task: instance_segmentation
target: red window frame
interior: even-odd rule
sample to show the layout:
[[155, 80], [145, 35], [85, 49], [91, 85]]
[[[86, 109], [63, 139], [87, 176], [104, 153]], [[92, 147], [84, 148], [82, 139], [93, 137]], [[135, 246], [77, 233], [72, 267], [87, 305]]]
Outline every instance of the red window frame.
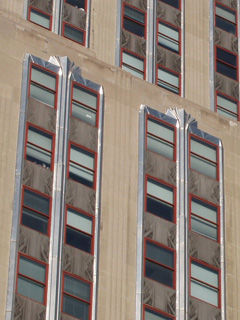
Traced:
[[[77, 249], [88, 253], [93, 255], [94, 251], [94, 239], [95, 221], [95, 217], [92, 215], [84, 211], [70, 205], [66, 205], [65, 214], [65, 230], [64, 239], [64, 243], [73, 247]], [[88, 236], [91, 237], [91, 248], [90, 252], [84, 250], [71, 245], [67, 243], [67, 238], [66, 240], [67, 234], [67, 226], [68, 228], [67, 219], [67, 212], [68, 208], [69, 208], [80, 213], [81, 214], [91, 218], [92, 220], [92, 234], [90, 234], [84, 231], [79, 229], [72, 226], [68, 226], [71, 228], [78, 232], [79, 232]]]
[[[234, 34], [237, 38], [238, 36], [238, 26], [237, 11], [234, 9], [230, 7], [225, 4], [218, 1], [215, 1], [214, 5], [215, 21], [215, 26], [218, 28], [216, 24], [216, 19], [218, 16], [216, 12], [216, 8], [217, 6], [218, 5], [222, 7], [224, 7], [228, 10], [234, 12], [235, 14], [236, 23], [231, 22], [231, 21], [224, 18], [220, 16], [219, 16], [220, 18], [229, 22], [234, 25], [235, 25], [235, 33], [231, 33]], [[224, 32], [228, 32], [224, 29], [220, 28], [220, 29], [226, 31]]]
[[[55, 96], [55, 103], [53, 108], [50, 106], [39, 100], [36, 100], [44, 104], [46, 106], [51, 108], [52, 109], [57, 109], [57, 105], [58, 87], [58, 80], [59, 82], [58, 76], [56, 73], [51, 70], [50, 70], [39, 65], [31, 62], [30, 67], [30, 74], [28, 88], [28, 96], [30, 99], [30, 87], [31, 83], [35, 84], [38, 86], [39, 86], [47, 91], [48, 91], [52, 92]], [[32, 80], [32, 68], [34, 67], [38, 69], [43, 71], [44, 72], [54, 75], [56, 79], [56, 89], [55, 91]]]
[[[175, 250], [158, 242], [146, 237], [144, 239], [144, 277], [145, 277], [152, 280], [153, 281], [160, 283], [165, 286], [168, 287], [175, 289], [176, 287], [176, 254]], [[169, 285], [163, 283], [151, 278], [148, 278], [146, 275], [146, 261], [149, 261], [159, 266], [169, 270], [172, 271], [173, 275], [173, 286], [169, 286]], [[161, 247], [166, 250], [173, 253], [174, 265], [174, 267], [173, 268], [166, 265], [157, 261], [147, 257], [147, 242], [150, 242], [159, 247]]]
[[[236, 116], [236, 118], [239, 122], [240, 118], [240, 112], [239, 101], [236, 99], [230, 96], [229, 96], [226, 94], [216, 90], [215, 93], [215, 111], [217, 112], [219, 108], [224, 110], [229, 113]], [[224, 97], [228, 100], [233, 100], [231, 101], [236, 102], [237, 106], [238, 113], [233, 112], [221, 106], [220, 105], [218, 109], [217, 100], [218, 95], [220, 95]]]
[[[97, 153], [94, 151], [87, 148], [72, 141], [69, 141], [68, 152], [68, 166], [67, 177], [72, 180], [78, 183], [80, 183], [87, 187], [91, 189], [96, 189], [96, 182], [97, 164]], [[93, 154], [94, 158], [94, 168], [93, 170], [87, 167], [79, 165], [79, 166], [89, 170], [93, 172], [93, 187], [90, 187], [85, 184], [82, 183], [75, 180], [71, 178], [70, 177], [70, 163], [76, 163], [72, 161], [71, 162], [70, 157], [71, 147], [72, 145], [77, 148]]]
[[98, 128], [99, 124], [99, 111], [100, 97], [99, 92], [96, 91], [86, 86], [75, 81], [72, 81], [71, 88], [71, 102], [70, 115], [76, 119], [78, 119], [78, 120], [88, 124], [89, 125], [93, 126], [93, 125], [88, 123], [83, 120], [78, 118], [73, 115], [72, 108], [73, 101], [79, 102], [76, 100], [74, 100], [73, 95], [73, 90], [74, 86], [81, 88], [82, 88], [87, 91], [96, 95], [97, 97], [97, 108], [95, 109], [88, 105], [81, 103], [83, 105], [89, 109], [95, 112], [96, 112], [96, 122], [94, 126]]
[[[178, 27], [160, 18], [158, 18], [157, 21], [157, 33], [156, 37], [157, 37], [156, 41], [157, 45], [158, 45], [164, 48], [165, 49], [170, 51], [181, 56], [181, 28]], [[170, 37], [166, 36], [167, 39], [173, 40], [177, 42], [179, 46], [179, 51], [177, 52], [169, 48], [165, 47], [158, 43], [158, 35], [161, 34], [163, 34], [158, 31], [158, 27], [159, 23], [160, 22], [169, 26], [170, 28], [175, 29], [177, 30], [179, 35], [179, 39], [178, 41]]]
[[[144, 71], [143, 72], [143, 80], [147, 79], [146, 78], [146, 58], [141, 56], [142, 55], [136, 54], [137, 53], [131, 51], [124, 48], [121, 48], [121, 68], [123, 65], [123, 52], [125, 52], [130, 55], [135, 56], [136, 56], [136, 58], [143, 60]], [[140, 73], [141, 71], [142, 73], [142, 71], [130, 65], [125, 64], [125, 65], [129, 66], [133, 69]]]
[[[189, 268], [190, 272], [189, 279], [189, 295], [193, 298], [203, 302], [211, 305], [218, 308], [221, 308], [221, 270], [203, 261], [197, 259], [193, 257], [190, 257], [190, 264]], [[196, 297], [191, 295], [191, 281], [192, 279], [200, 283], [204, 284], [209, 287], [216, 289], [218, 292], [218, 306], [212, 304], [204, 300], [202, 300]], [[192, 261], [209, 269], [211, 269], [214, 271], [218, 272], [218, 287], [215, 287], [196, 278], [192, 277]]]
[[165, 0], [159, 0], [159, 1], [164, 3], [170, 6], [179, 10], [181, 10], [181, 0], [179, 0], [179, 6], [178, 7], [174, 6], [171, 4], [167, 3], [167, 1]]
[[[44, 129], [31, 123], [27, 122], [26, 124], [26, 128], [25, 145], [25, 150], [24, 154], [25, 154], [24, 158], [28, 161], [30, 161], [33, 163], [32, 161], [27, 159], [27, 149], [28, 137], [28, 133], [29, 127], [32, 127], [40, 131], [41, 131], [46, 134], [50, 135], [52, 138], [52, 149], [53, 150], [49, 151], [48, 150], [38, 146], [38, 145], [30, 143], [40, 148], [42, 150], [44, 150], [50, 153], [51, 155], [51, 161], [50, 168], [49, 168], [52, 172], [54, 164], [54, 159], [55, 141], [55, 135], [51, 132]], [[44, 168], [45, 168], [43, 165], [39, 164], [37, 164]], [[46, 169], [48, 169], [47, 167]]]
[[[189, 134], [189, 165], [191, 169], [197, 172], [206, 176], [211, 179], [219, 181], [219, 146], [202, 138], [198, 136], [193, 134]], [[216, 179], [213, 178], [209, 176], [194, 169], [192, 169], [191, 164], [191, 154], [195, 155], [204, 160], [208, 162], [216, 165]], [[217, 162], [212, 161], [206, 158], [201, 156], [198, 154], [191, 151], [191, 138], [192, 138], [201, 142], [200, 143], [207, 145], [205, 146], [209, 145], [211, 149], [211, 147], [214, 147], [216, 150], [216, 156]]]
[[[37, 232], [41, 233], [47, 236], [50, 236], [51, 217], [52, 203], [52, 198], [49, 196], [43, 193], [42, 193], [35, 189], [33, 189], [24, 185], [23, 188], [22, 193], [22, 197], [21, 216], [20, 218], [21, 224], [25, 226], [26, 227], [36, 231]], [[23, 208], [26, 208], [37, 213], [38, 215], [46, 217], [48, 220], [47, 232], [46, 234], [32, 228], [23, 224], [22, 224]], [[32, 192], [41, 196], [41, 197], [48, 198], [49, 200], [49, 215], [47, 215], [39, 211], [25, 205], [24, 204], [24, 191], [27, 190], [28, 190]]]
[[[225, 48], [215, 45], [215, 71], [220, 74], [221, 74], [226, 77], [233, 80], [238, 81], [239, 81], [238, 69], [238, 58], [237, 54]], [[227, 62], [218, 58], [217, 55], [217, 51], [218, 47], [221, 50], [227, 52], [225, 53], [230, 53], [232, 55], [236, 57], [236, 63], [237, 65], [235, 67], [234, 65]], [[217, 70], [217, 62], [223, 63], [222, 64], [227, 66], [236, 70], [236, 79], [218, 71]]]
[[[52, 28], [52, 15], [49, 14], [33, 6], [30, 6], [29, 4], [28, 11], [28, 21], [29, 21], [34, 24], [39, 26], [47, 30], [50, 30], [51, 32]], [[47, 28], [31, 20], [30, 19], [31, 13], [31, 9], [32, 9], [39, 12], [40, 13], [50, 18], [49, 21], [50, 21], [49, 24], [49, 28]]]
[[145, 318], [145, 310], [148, 309], [153, 311], [154, 312], [159, 313], [159, 316], [162, 316], [160, 315], [171, 318], [171, 320], [175, 320], [176, 318], [174, 316], [163, 311], [153, 307], [149, 305], [145, 305], [147, 304], [143, 305], [143, 320], [147, 320]]
[[[64, 295], [66, 295], [72, 298], [80, 301], [85, 303], [89, 305], [89, 320], [91, 319], [92, 309], [92, 282], [89, 281], [78, 276], [77, 276], [65, 271], [63, 271], [62, 276], [62, 298], [61, 307], [62, 313], [66, 314], [68, 313], [63, 312], [63, 299]], [[70, 277], [85, 283], [89, 284], [90, 288], [90, 301], [85, 300], [73, 295], [69, 293], [64, 291], [64, 283], [65, 275], [69, 276]], [[72, 317], [71, 314], [70, 316]]]
[[[131, 5], [131, 4], [123, 2], [122, 5], [122, 28], [128, 32], [129, 32], [139, 37], [141, 37], [141, 36], [124, 28], [124, 18], [125, 18], [142, 27], [144, 27], [144, 39], [146, 39], [146, 32], [147, 34], [146, 27], [147, 23], [146, 12], [136, 7]], [[129, 17], [125, 17], [124, 13], [125, 11], [125, 6], [127, 6], [131, 8], [144, 14], [144, 23], [142, 23]]]
[[[47, 288], [48, 270], [48, 264], [44, 263], [44, 262], [37, 259], [24, 253], [20, 252], [18, 254], [17, 268], [16, 287], [16, 293], [19, 295], [36, 302], [42, 305], [46, 305], [47, 293]], [[37, 284], [44, 286], [44, 302], [42, 303], [40, 302], [25, 296], [19, 293], [18, 292], [18, 277], [20, 276]], [[27, 259], [44, 266], [45, 268], [45, 283], [43, 283], [35, 279], [29, 277], [20, 273], [19, 271], [20, 263], [20, 258], [21, 256]]]
[[[86, 13], [87, 11], [87, 0], [84, 0], [84, 8], [83, 8]], [[64, 0], [64, 4], [65, 3], [74, 7], [75, 6], [67, 2], [67, 0]], [[76, 9], [81, 9], [79, 7]]]
[[[168, 68], [160, 64], [157, 64], [156, 77], [156, 85], [160, 87], [161, 88], [173, 93], [181, 96], [181, 73], [179, 73]], [[166, 88], [158, 84], [158, 79], [159, 81], [158, 74], [158, 69], [164, 69], [164, 70], [169, 73], [177, 76], [178, 78], [179, 83], [179, 87], [175, 86], [170, 83], [163, 80], [160, 80], [167, 84], [178, 90], [178, 92], [173, 92], [175, 91]]]
[[[149, 135], [156, 138], [160, 140], [168, 143], [172, 145], [173, 147], [173, 159], [171, 159], [162, 155], [163, 154], [157, 153], [155, 152], [150, 150], [150, 151], [162, 156], [167, 159], [172, 161], [176, 162], [176, 140], [177, 142], [176, 134], [177, 136], [176, 128], [174, 125], [167, 122], [163, 120], [148, 114], [147, 113], [146, 120], [146, 132], [145, 141], [146, 149], [148, 149], [147, 142], [147, 136]], [[153, 121], [159, 122], [159, 125], [165, 126], [171, 128], [169, 129], [173, 129], [174, 135], [174, 143], [171, 142], [153, 134], [149, 132], [148, 131], [148, 122], [149, 118], [155, 120]]]
[[[78, 27], [72, 24], [68, 23], [65, 21], [63, 21], [62, 26], [62, 36], [65, 37], [65, 38], [70, 40], [83, 46], [85, 46], [86, 38], [86, 32], [85, 30]], [[67, 25], [73, 29], [77, 29], [75, 30], [82, 32], [83, 36], [83, 42], [77, 41], [71, 38], [66, 36], [64, 33], [65, 29], [65, 25]]]
[[[145, 178], [145, 211], [158, 217], [158, 218], [175, 223], [176, 223], [176, 187], [166, 182], [149, 175], [146, 175]], [[147, 186], [147, 183], [148, 179], [154, 180], [155, 181], [160, 184], [164, 185], [167, 187], [172, 189], [173, 191], [173, 204], [166, 202], [166, 201], [151, 195], [152, 194], [148, 194]], [[147, 197], [149, 195], [150, 197], [165, 203], [173, 208], [173, 220], [169, 220], [162, 217], [151, 212], [147, 211]]]
[[[189, 228], [192, 232], [196, 233], [201, 236], [208, 239], [219, 243], [220, 241], [220, 207], [217, 205], [210, 202], [195, 195], [191, 194], [189, 196]], [[209, 222], [217, 227], [217, 240], [215, 240], [211, 238], [192, 230], [191, 223], [191, 219], [192, 215], [199, 218], [204, 221]], [[198, 201], [205, 203], [210, 206], [215, 207], [216, 207], [217, 211], [217, 223], [212, 222], [212, 221], [197, 215], [194, 213], [192, 213], [192, 207], [191, 202], [192, 204], [192, 199], [196, 199]]]

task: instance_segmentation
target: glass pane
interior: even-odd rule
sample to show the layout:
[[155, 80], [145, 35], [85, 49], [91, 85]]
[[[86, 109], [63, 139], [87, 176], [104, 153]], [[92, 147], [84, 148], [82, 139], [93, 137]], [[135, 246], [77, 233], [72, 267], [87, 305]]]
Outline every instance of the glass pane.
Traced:
[[195, 153], [200, 156], [210, 160], [214, 162], [217, 162], [217, 154], [216, 147], [213, 146], [202, 141], [192, 138], [191, 139], [191, 150], [194, 154]]
[[124, 18], [124, 28], [130, 32], [131, 32], [139, 36], [144, 38], [145, 36], [145, 27], [142, 25], [134, 21], [127, 19], [129, 18]]
[[192, 296], [207, 302], [213, 305], [218, 306], [218, 290], [214, 288], [208, 286], [204, 284], [199, 282], [192, 279], [191, 282], [191, 294]]
[[39, 164], [43, 166], [44, 167], [50, 168], [51, 164], [51, 153], [47, 151], [41, 149], [28, 143], [27, 142], [26, 159], [37, 164]]
[[122, 63], [127, 65], [130, 66], [134, 67], [134, 68], [143, 72], [144, 70], [144, 63], [143, 59], [140, 58], [128, 53], [124, 52], [123, 51], [122, 58]]
[[81, 232], [71, 228], [67, 227], [66, 234], [66, 243], [79, 249], [85, 251], [89, 253], [91, 253], [91, 245], [92, 241], [91, 236], [85, 234]]
[[217, 232], [217, 226], [207, 221], [193, 215], [191, 217], [191, 229], [196, 232], [200, 234], [208, 237], [212, 239], [217, 241], [218, 237]]
[[74, 101], [72, 103], [72, 115], [77, 118], [85, 122], [94, 126], [96, 125], [96, 111], [93, 110], [89, 108]]
[[226, 97], [219, 94], [217, 96], [217, 106], [223, 107], [223, 108], [228, 110], [232, 112], [237, 114], [238, 112], [238, 106], [237, 101], [232, 100]]
[[216, 164], [209, 162], [209, 161], [199, 157], [195, 155], [191, 155], [191, 168], [212, 178], [216, 179], [217, 177], [217, 175]]
[[67, 275], [65, 275], [64, 280], [64, 292], [68, 293], [86, 301], [90, 301], [90, 284], [87, 283], [80, 280]]
[[24, 205], [32, 208], [33, 209], [43, 213], [47, 215], [49, 215], [49, 206], [50, 202], [49, 198], [43, 196], [30, 190], [26, 189], [24, 191], [24, 202], [23, 200]]
[[220, 17], [221, 16], [216, 16], [216, 25], [217, 27], [222, 29], [230, 33], [235, 34], [236, 34], [236, 24], [234, 24], [231, 22]]
[[21, 274], [38, 281], [44, 283], [45, 283], [45, 275], [46, 269], [45, 271], [45, 266], [34, 261], [26, 258], [22, 256], [20, 256], [19, 271]]
[[82, 87], [77, 87], [79, 86], [74, 85], [73, 90], [73, 99], [77, 101], [81, 104], [83, 104], [97, 110], [97, 94], [93, 92]]
[[71, 145], [70, 156], [70, 160], [78, 164], [93, 170], [94, 168], [94, 154], [78, 147]]
[[174, 129], [154, 119], [150, 118], [148, 118], [147, 127], [147, 131], [152, 134], [159, 137], [172, 143], [174, 143]]
[[63, 296], [63, 312], [68, 314], [78, 319], [85, 320], [89, 320], [89, 305], [86, 303], [82, 301], [69, 296], [65, 294]]
[[161, 200], [156, 199], [149, 196], [147, 196], [147, 211], [153, 214], [165, 219], [169, 221], [173, 221], [174, 217], [174, 209], [172, 205], [166, 203], [161, 201]]
[[28, 142], [32, 143], [44, 149], [51, 151], [52, 149], [52, 136], [43, 131], [37, 129], [37, 128], [29, 126], [28, 133]]
[[224, 116], [229, 118], [233, 120], [238, 120], [238, 116], [234, 114], [227, 111], [228, 110], [221, 109], [219, 106], [217, 109], [217, 113]]
[[209, 268], [203, 265], [196, 262], [192, 261], [191, 266], [191, 275], [192, 277], [217, 288], [218, 288], [219, 283], [218, 282], [218, 271]]
[[158, 34], [158, 44], [173, 51], [178, 53], [179, 51], [179, 43], [174, 40], [167, 37], [161, 34]]
[[167, 249], [157, 245], [155, 243], [148, 241], [146, 243], [146, 257], [152, 260], [154, 260], [169, 267], [174, 268], [174, 253], [171, 251]]
[[137, 21], [143, 24], [145, 23], [145, 15], [144, 13], [139, 11], [139, 10], [133, 8], [126, 5], [124, 7], [124, 15]]
[[148, 150], [155, 152], [159, 154], [172, 160], [174, 159], [174, 146], [170, 144], [165, 141], [159, 139], [155, 137], [148, 135], [147, 138], [147, 146]]
[[30, 16], [30, 21], [35, 23], [39, 25], [48, 29], [50, 29], [50, 16], [46, 15], [43, 13], [36, 10], [32, 8], [31, 7]]
[[75, 7], [77, 8], [81, 8], [85, 9], [85, 0], [66, 0], [66, 3], [70, 4]]
[[221, 73], [222, 74], [235, 80], [237, 80], [237, 68], [232, 67], [220, 61], [217, 61], [217, 72]]
[[41, 86], [34, 83], [31, 83], [30, 86], [30, 95], [31, 97], [44, 103], [45, 104], [54, 108], [55, 106], [55, 93], [46, 89], [46, 88], [41, 87]]
[[217, 207], [211, 205], [207, 203], [197, 199], [193, 198], [191, 202], [191, 212], [205, 219], [212, 221], [213, 223], [217, 223], [218, 221], [217, 211]]
[[179, 52], [179, 42], [178, 44], [179, 38], [179, 31], [176, 29], [167, 25], [167, 24], [160, 22], [159, 21], [158, 28], [158, 33], [159, 31], [158, 38], [158, 43], [163, 46], [172, 50], [176, 52]]
[[172, 203], [172, 205], [174, 201], [173, 196], [173, 190], [172, 188], [162, 184], [161, 183], [149, 178], [148, 177], [147, 186], [147, 193], [153, 196], [163, 200], [169, 203]]
[[22, 295], [28, 298], [32, 299], [41, 303], [44, 303], [44, 286], [35, 282], [20, 276], [18, 278], [17, 288], [17, 292]]
[[64, 36], [68, 38], [81, 44], [83, 44], [84, 40], [84, 35], [83, 31], [73, 28], [73, 27], [66, 24], [64, 26]]
[[146, 308], [145, 309], [145, 318], [143, 319], [148, 320], [171, 320], [173, 319], [171, 316], [171, 318], [165, 315], [163, 315], [153, 310]]
[[68, 225], [80, 230], [81, 230], [90, 234], [92, 234], [92, 218], [81, 213], [72, 209], [68, 208], [67, 213], [67, 223]]
[[47, 234], [48, 224], [48, 218], [37, 213], [33, 211], [23, 207], [22, 214], [22, 224], [37, 231]]
[[88, 169], [87, 169], [73, 163], [70, 163], [69, 173], [69, 177], [74, 180], [90, 187], [93, 188], [94, 174], [95, 173]]
[[216, 4], [216, 15], [220, 15], [219, 16], [234, 23], [236, 23], [236, 17], [235, 12], [225, 7], [218, 4]]
[[237, 67], [237, 56], [229, 52], [217, 47], [217, 59], [218, 59], [232, 66]]
[[131, 73], [132, 75], [141, 79], [144, 79], [144, 74], [140, 71], [136, 70], [130, 66], [122, 65], [122, 69], [126, 71]]
[[176, 87], [179, 87], [179, 78], [178, 76], [174, 74], [159, 68], [158, 71], [158, 78], [165, 81], [166, 82]]
[[179, 8], [179, 0], [160, 0], [163, 2], [172, 6], [176, 8]]
[[145, 273], [146, 277], [148, 277], [165, 285], [167, 285], [171, 287], [173, 287], [173, 279], [174, 273], [173, 271], [166, 268], [167, 267], [162, 266], [150, 261], [146, 260], [146, 264]]
[[53, 74], [43, 69], [39, 68], [37, 68], [34, 64], [32, 67], [31, 80], [37, 83], [54, 91], [56, 90], [56, 76]]

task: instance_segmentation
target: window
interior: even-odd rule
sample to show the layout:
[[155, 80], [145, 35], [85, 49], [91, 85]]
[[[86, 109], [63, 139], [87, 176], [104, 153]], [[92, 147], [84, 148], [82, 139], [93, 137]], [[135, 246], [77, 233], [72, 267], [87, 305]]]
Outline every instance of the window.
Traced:
[[148, 177], [147, 180], [147, 193], [146, 206], [146, 210], [151, 213], [167, 220], [170, 221], [174, 222], [175, 219], [174, 214], [174, 188], [160, 182], [152, 178]]
[[66, 216], [66, 234], [65, 238], [66, 243], [79, 249], [85, 251], [89, 253], [92, 253], [93, 249], [93, 217], [77, 210], [69, 207], [67, 207]]
[[85, 31], [81, 29], [69, 24], [65, 22], [63, 24], [63, 36], [67, 38], [83, 45], [84, 45], [85, 41]]
[[85, 5], [85, 0], [65, 0], [65, 2], [79, 9], [81, 8], [82, 9], [86, 10]]
[[63, 312], [78, 319], [85, 320], [90, 320], [90, 304], [91, 288], [91, 284], [78, 278], [73, 277], [67, 274], [64, 274], [63, 298], [62, 309]]
[[174, 52], [179, 53], [179, 29], [165, 22], [159, 20], [158, 23], [158, 44]]
[[238, 120], [238, 113], [239, 115], [238, 108], [238, 101], [230, 97], [220, 93], [217, 93], [216, 100], [216, 105], [217, 113], [219, 113], [219, 114], [227, 117], [234, 120]]
[[82, 148], [75, 145], [71, 143], [70, 146], [70, 151], [69, 172], [69, 178], [70, 178], [85, 185], [89, 187], [94, 188], [95, 184], [94, 183], [95, 158], [95, 154], [94, 153]]
[[191, 210], [191, 220], [190, 224], [191, 226], [191, 230], [195, 231], [196, 232], [213, 240], [218, 241], [219, 236], [218, 233], [218, 207], [194, 197], [192, 197], [190, 206]]
[[180, 4], [180, 0], [161, 0], [161, 2], [163, 2], [172, 6], [179, 9]]
[[52, 159], [53, 143], [53, 139], [52, 134], [49, 133], [29, 124], [28, 123], [27, 130], [27, 136], [26, 155], [26, 159], [37, 164], [39, 164], [43, 166], [44, 167], [51, 169], [52, 167]]
[[98, 99], [98, 95], [97, 93], [82, 86], [80, 86], [75, 83], [73, 84], [72, 105], [72, 115], [80, 120], [81, 120], [85, 122], [94, 126], [96, 126], [97, 121]]
[[216, 71], [222, 74], [235, 80], [239, 79], [238, 78], [237, 63], [237, 55], [231, 52], [219, 47], [216, 47]]
[[207, 265], [193, 260], [191, 262], [191, 296], [199, 299], [209, 303], [215, 306], [219, 306], [220, 302], [219, 297], [219, 272], [218, 270]]
[[145, 37], [145, 13], [131, 6], [124, 4], [123, 11], [124, 11], [123, 24], [123, 28], [130, 32], [135, 34], [138, 36], [146, 38]]
[[19, 257], [18, 275], [17, 284], [17, 293], [18, 293], [26, 297], [34, 300], [43, 304], [45, 303], [46, 275], [46, 265], [43, 263], [29, 258], [21, 254]]
[[220, 28], [230, 33], [232, 33], [236, 35], [236, 11], [231, 9], [228, 7], [224, 5], [217, 2], [216, 3], [216, 27]]
[[217, 151], [217, 146], [211, 144], [206, 141], [201, 140], [193, 136], [191, 136], [191, 147], [190, 145], [191, 151], [190, 159], [191, 163], [191, 168], [212, 178], [216, 179], [218, 178], [217, 163], [217, 156], [218, 158]]
[[51, 22], [52, 18], [51, 15], [47, 14], [47, 13], [40, 10], [31, 6], [29, 6], [29, 13], [28, 20], [32, 22], [45, 28], [50, 30], [51, 28]]
[[176, 159], [175, 158], [175, 132], [174, 128], [167, 124], [151, 117], [147, 117], [147, 149], [151, 151], [155, 152], [172, 160]]
[[179, 74], [176, 73], [161, 66], [158, 66], [157, 75], [157, 85], [161, 87], [177, 94], [179, 94], [180, 90], [179, 89]]
[[40, 232], [45, 234], [49, 234], [49, 224], [50, 202], [51, 204], [50, 198], [44, 195], [24, 187], [23, 193], [22, 216], [21, 223], [26, 226]]
[[174, 270], [175, 262], [174, 251], [166, 248], [155, 243], [149, 240], [146, 240], [146, 244], [145, 269], [145, 276], [159, 282], [163, 284], [175, 288]]
[[56, 74], [52, 73], [45, 69], [43, 69], [35, 65], [32, 65], [31, 70], [30, 91], [30, 96], [35, 99], [40, 101], [49, 106], [53, 108], [55, 108], [56, 104], [56, 83], [57, 81]]
[[171, 320], [175, 319], [174, 317], [167, 315], [163, 312], [158, 311], [149, 307], [145, 306], [144, 311], [144, 320]]
[[141, 79], [144, 79], [145, 77], [145, 63], [144, 58], [142, 58], [138, 56], [135, 54], [128, 52], [124, 50], [123, 52], [122, 50], [122, 69], [123, 69], [129, 72], [133, 75]]

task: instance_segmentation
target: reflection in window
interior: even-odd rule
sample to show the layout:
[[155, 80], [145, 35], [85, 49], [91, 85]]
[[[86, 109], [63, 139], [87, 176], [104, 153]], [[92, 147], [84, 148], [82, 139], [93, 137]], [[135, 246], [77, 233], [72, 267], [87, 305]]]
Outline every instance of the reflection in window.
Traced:
[[133, 75], [141, 79], [144, 79], [144, 59], [139, 57], [134, 54], [129, 52], [123, 51], [122, 54], [122, 69], [123, 69], [129, 72]]
[[142, 37], [145, 37], [145, 13], [137, 9], [132, 7], [125, 4], [124, 6], [124, 10], [123, 27], [130, 32]]
[[238, 77], [237, 72], [237, 57], [235, 54], [221, 48], [217, 47], [216, 50], [216, 60], [217, 58], [216, 67], [216, 71], [222, 74], [235, 80], [237, 80]]

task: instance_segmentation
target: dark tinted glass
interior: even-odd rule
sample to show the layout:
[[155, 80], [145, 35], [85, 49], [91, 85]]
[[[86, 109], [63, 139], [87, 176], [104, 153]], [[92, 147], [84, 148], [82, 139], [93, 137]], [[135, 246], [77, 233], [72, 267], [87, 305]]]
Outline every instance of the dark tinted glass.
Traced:
[[26, 206], [38, 211], [46, 215], [49, 215], [49, 206], [50, 202], [49, 198], [43, 196], [30, 190], [26, 189], [24, 191], [24, 201], [23, 199], [24, 206]]
[[81, 44], [83, 44], [84, 40], [84, 35], [82, 31], [74, 28], [66, 24], [65, 23], [64, 30], [64, 36], [68, 38]]
[[231, 78], [237, 80], [237, 69], [223, 63], [219, 61], [217, 61], [217, 72], [218, 72]]
[[145, 27], [133, 21], [126, 18], [124, 18], [124, 29], [128, 30], [128, 31], [133, 33], [139, 36], [144, 37], [145, 33]]
[[84, 8], [85, 10], [85, 0], [66, 0], [66, 4], [67, 3], [75, 7], [80, 8]]
[[180, 8], [179, 7], [180, 0], [160, 0], [163, 2], [172, 6], [176, 8]]
[[85, 234], [79, 231], [72, 229], [74, 228], [67, 227], [66, 236], [66, 243], [75, 247], [79, 249], [90, 253], [91, 251], [91, 236]]
[[224, 19], [218, 16], [216, 16], [216, 25], [217, 27], [222, 29], [230, 33], [235, 34], [236, 34], [236, 25], [227, 20]]
[[146, 243], [146, 257], [152, 260], [154, 260], [169, 267], [173, 268], [174, 266], [174, 253], [171, 251], [167, 249], [152, 242], [148, 241]]
[[165, 285], [167, 285], [171, 287], [173, 287], [173, 275], [174, 275], [173, 271], [163, 266], [157, 264], [153, 262], [146, 260], [146, 266], [145, 273], [146, 277], [148, 277]]
[[22, 224], [26, 226], [42, 233], [47, 234], [48, 224], [48, 218], [33, 211], [23, 207], [22, 216]]
[[218, 59], [225, 62], [226, 63], [236, 67], [237, 65], [237, 56], [231, 53], [220, 48], [217, 48], [217, 59]]
[[149, 196], [147, 196], [147, 211], [160, 217], [165, 219], [169, 221], [173, 221], [174, 214], [173, 213], [173, 206], [168, 204], [164, 202]]
[[89, 320], [89, 305], [86, 303], [82, 301], [72, 297], [65, 295], [63, 297], [63, 312], [64, 312], [78, 319], [85, 320]]

